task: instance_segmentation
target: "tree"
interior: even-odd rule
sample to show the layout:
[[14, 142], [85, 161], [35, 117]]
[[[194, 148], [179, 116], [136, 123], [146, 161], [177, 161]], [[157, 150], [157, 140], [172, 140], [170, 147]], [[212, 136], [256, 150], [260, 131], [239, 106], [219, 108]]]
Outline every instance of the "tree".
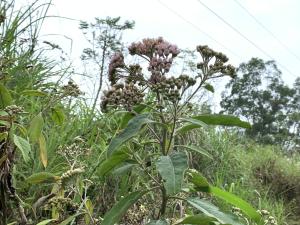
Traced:
[[294, 97], [292, 101], [291, 106], [293, 110], [289, 117], [289, 121], [290, 129], [291, 131], [294, 135], [293, 139], [299, 149], [300, 147], [300, 77], [298, 77], [295, 81], [293, 87], [295, 92]]
[[252, 129], [248, 130], [247, 134], [264, 143], [282, 143], [290, 138], [292, 135], [289, 124], [289, 117], [293, 114], [296, 107], [292, 104], [295, 93], [295, 89], [288, 87], [283, 81], [281, 77], [281, 72], [274, 61], [263, 61], [262, 59], [252, 58], [249, 62], [241, 64], [237, 70], [238, 76], [229, 82], [226, 86], [227, 91], [223, 92], [222, 96], [221, 107], [223, 108], [223, 112], [231, 113], [239, 116], [243, 115], [245, 117], [253, 124]]
[[99, 96], [103, 86], [104, 80], [105, 75], [109, 73], [106, 66], [110, 57], [111, 57], [113, 52], [122, 51], [123, 44], [122, 43], [122, 35], [123, 31], [134, 28], [134, 21], [126, 21], [123, 23], [120, 22], [120, 17], [110, 18], [112, 17], [108, 17], [104, 19], [95, 18], [95, 23], [88, 23], [84, 21], [81, 21], [80, 28], [85, 36], [90, 45], [90, 47], [84, 49], [81, 58], [91, 70], [89, 70], [97, 73], [95, 74], [99, 74], [99, 79], [97, 76], [98, 83], [97, 89], [94, 98], [92, 106], [91, 115], [93, 114], [97, 103], [99, 99]]

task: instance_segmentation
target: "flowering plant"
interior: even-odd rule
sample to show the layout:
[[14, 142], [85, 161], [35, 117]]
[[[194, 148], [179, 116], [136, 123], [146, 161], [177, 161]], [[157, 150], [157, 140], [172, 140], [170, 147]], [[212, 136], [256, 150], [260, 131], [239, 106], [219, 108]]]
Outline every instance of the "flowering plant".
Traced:
[[[111, 225], [117, 223], [132, 205], [149, 208], [149, 215], [142, 215], [151, 221], [147, 225], [156, 224], [233, 224], [241, 224], [241, 219], [233, 215], [220, 212], [218, 208], [207, 201], [198, 197], [200, 192], [207, 197], [212, 194], [232, 204], [240, 209], [242, 213], [255, 222], [259, 223], [261, 219], [259, 214], [249, 204], [228, 192], [213, 186], [197, 171], [190, 166], [191, 152], [207, 157], [211, 157], [208, 153], [202, 150], [200, 146], [193, 146], [194, 143], [186, 143], [185, 138], [189, 131], [196, 128], [203, 128], [209, 125], [217, 125], [236, 126], [249, 129], [249, 124], [234, 117], [225, 115], [195, 115], [187, 117], [188, 109], [192, 99], [201, 88], [212, 89], [211, 85], [206, 81], [224, 76], [234, 77], [235, 73], [234, 67], [227, 63], [228, 59], [223, 53], [217, 52], [206, 46], [198, 46], [197, 50], [200, 54], [202, 60], [197, 64], [198, 72], [197, 76], [193, 77], [183, 74], [176, 76], [169, 75], [175, 58], [181, 53], [178, 47], [160, 38], [156, 39], [145, 39], [140, 42], [131, 44], [128, 49], [130, 54], [140, 57], [147, 62], [147, 73], [140, 64], [129, 65], [125, 64], [125, 58], [121, 52], [117, 52], [111, 59], [109, 66], [109, 74], [110, 88], [103, 93], [101, 108], [104, 112], [114, 109], [127, 111], [120, 121], [119, 132], [113, 137], [107, 147], [105, 159], [98, 164], [97, 172], [98, 176], [106, 176], [112, 171], [118, 171], [135, 172], [143, 177], [139, 188], [128, 187], [131, 193], [119, 200], [105, 216], [102, 225]], [[179, 208], [179, 214], [176, 218], [172, 217], [172, 207], [175, 203]], [[145, 194], [149, 194], [156, 200], [152, 203], [143, 199]], [[203, 213], [197, 214], [193, 207]], [[145, 200], [143, 204], [139, 203], [141, 199]], [[185, 218], [184, 214], [191, 214]]]

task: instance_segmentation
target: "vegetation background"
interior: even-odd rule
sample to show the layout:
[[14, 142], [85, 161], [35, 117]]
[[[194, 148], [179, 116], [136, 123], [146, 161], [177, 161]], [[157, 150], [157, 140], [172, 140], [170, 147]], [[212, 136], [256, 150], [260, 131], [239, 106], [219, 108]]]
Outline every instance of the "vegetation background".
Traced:
[[[162, 39], [145, 39], [132, 45], [127, 49], [122, 40], [123, 32], [134, 29], [134, 21], [127, 21], [117, 17], [97, 18], [93, 21], [80, 21], [79, 26], [89, 43], [82, 53], [83, 72], [81, 76], [93, 80], [95, 87], [94, 98], [88, 98], [72, 78], [79, 75], [60, 44], [40, 39], [39, 33], [51, 4], [45, 4], [37, 0], [20, 9], [14, 0], [0, 2], [0, 104], [1, 108], [0, 121], [1, 139], [0, 160], [0, 224], [210, 224], [300, 224], [300, 159], [299, 154], [300, 82], [298, 77], [292, 87], [285, 84], [275, 62], [254, 58], [241, 64], [233, 75], [226, 56], [203, 45], [194, 50], [181, 50]], [[210, 95], [214, 93], [213, 82], [220, 82], [225, 73], [233, 77], [227, 85], [221, 101], [222, 110], [221, 114], [214, 114], [211, 109]], [[167, 48], [168, 53], [158, 54], [157, 58], [147, 51], [153, 46], [158, 50]], [[156, 64], [147, 71], [147, 60], [156, 60], [161, 59], [158, 69]], [[131, 85], [117, 88], [115, 83], [123, 79]], [[174, 179], [170, 181], [169, 165], [174, 171]], [[158, 86], [163, 80], [167, 86]], [[126, 93], [124, 87], [132, 88]], [[241, 118], [231, 117], [226, 114], [231, 114]], [[143, 58], [133, 58], [134, 54]], [[120, 91], [113, 95], [111, 91]], [[260, 214], [258, 220], [256, 209]]]

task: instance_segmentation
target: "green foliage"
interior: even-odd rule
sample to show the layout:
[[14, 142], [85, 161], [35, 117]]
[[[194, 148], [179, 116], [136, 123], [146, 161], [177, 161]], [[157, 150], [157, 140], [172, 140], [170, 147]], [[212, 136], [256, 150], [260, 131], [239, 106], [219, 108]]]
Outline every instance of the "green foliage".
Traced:
[[148, 114], [142, 114], [135, 117], [130, 120], [127, 127], [122, 131], [114, 138], [112, 140], [109, 146], [107, 151], [109, 156], [113, 154], [120, 146], [131, 138], [137, 135], [143, 126], [143, 125], [147, 124], [151, 122], [152, 121], [148, 119]]
[[25, 162], [29, 162], [30, 159], [31, 149], [29, 142], [25, 139], [19, 136], [15, 135], [13, 137], [15, 145], [16, 145], [21, 152], [24, 160]]
[[243, 224], [239, 222], [237, 217], [233, 215], [224, 213], [220, 211], [217, 207], [210, 203], [210, 202], [196, 198], [190, 198], [186, 200], [188, 203], [202, 212], [206, 215], [217, 219], [221, 224], [229, 224], [236, 225], [240, 225]]
[[138, 191], [136, 192], [134, 192], [126, 196], [113, 206], [113, 208], [108, 212], [106, 214], [102, 222], [102, 225], [114, 225], [114, 224], [119, 222], [130, 206], [131, 206], [141, 198], [147, 191], [142, 191], [144, 192]]
[[261, 217], [259, 214], [250, 204], [234, 195], [230, 193], [216, 187], [211, 187], [210, 190], [213, 195], [224, 200], [229, 203], [233, 204], [234, 206], [238, 208], [250, 218], [254, 221], [258, 223], [260, 222], [261, 218]]
[[37, 224], [38, 225], [44, 225], [48, 224], [53, 221], [55, 220], [53, 219], [48, 219], [43, 221], [42, 221]]
[[42, 172], [34, 174], [33, 174], [25, 180], [28, 182], [32, 184], [49, 183], [56, 183], [59, 179], [59, 177], [47, 172]]
[[213, 186], [208, 183], [207, 180], [198, 173], [194, 172], [191, 172], [191, 177], [192, 175], [191, 181], [195, 186], [196, 189], [199, 190], [209, 193], [210, 193], [219, 198], [222, 199], [238, 208], [240, 210], [244, 213], [255, 222], [259, 223], [261, 218], [259, 214], [250, 204], [236, 196], [230, 193], [219, 188]]
[[117, 151], [119, 152], [116, 152], [100, 164], [100, 165], [97, 170], [97, 174], [99, 177], [103, 177], [104, 176], [113, 169], [117, 166], [118, 166], [123, 162], [128, 159], [129, 155], [125, 152], [121, 151]]
[[71, 223], [74, 219], [80, 215], [81, 214], [76, 214], [72, 216], [71, 216], [60, 223], [57, 225], [67, 225]]
[[180, 145], [176, 145], [173, 147], [177, 147], [186, 149], [187, 151], [194, 152], [207, 157], [211, 159], [213, 159], [211, 155], [205, 150], [202, 147], [198, 146], [194, 146]]
[[181, 190], [182, 186], [183, 176], [184, 172], [187, 168], [187, 159], [188, 161], [186, 154], [183, 152], [177, 152], [179, 153], [174, 153], [169, 156], [160, 156], [156, 162], [156, 167], [163, 180], [167, 195], [172, 195], [177, 193]]
[[29, 135], [31, 142], [35, 143], [36, 142], [38, 141], [41, 135], [44, 123], [43, 117], [42, 117], [41, 113], [39, 114], [33, 118], [30, 124], [30, 126], [28, 130]]
[[249, 123], [242, 121], [238, 118], [233, 116], [225, 115], [213, 115], [209, 114], [211, 115], [203, 115], [195, 116], [185, 121], [187, 121], [193, 124], [184, 125], [183, 127], [182, 127], [178, 129], [178, 132], [184, 133], [190, 130], [208, 125], [215, 125], [230, 126], [234, 126], [244, 128], [251, 128], [251, 126]]
[[175, 225], [180, 224], [194, 224], [209, 225], [213, 223], [211, 222], [216, 222], [217, 220], [213, 217], [206, 216], [201, 214], [197, 214], [199, 215], [189, 216], [184, 218], [179, 221], [180, 222], [175, 223]]
[[9, 105], [11, 105], [12, 101], [12, 98], [7, 88], [1, 83], [0, 84], [0, 106], [2, 109]]
[[155, 220], [157, 221], [152, 221], [146, 224], [149, 225], [168, 225], [168, 222], [165, 220]]

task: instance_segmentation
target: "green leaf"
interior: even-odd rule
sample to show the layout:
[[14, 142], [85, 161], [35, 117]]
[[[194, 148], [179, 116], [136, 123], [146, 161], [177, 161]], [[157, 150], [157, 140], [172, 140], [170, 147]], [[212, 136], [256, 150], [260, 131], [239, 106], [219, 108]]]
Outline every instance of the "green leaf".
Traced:
[[220, 223], [225, 224], [238, 225], [242, 225], [238, 220], [238, 219], [235, 215], [229, 214], [224, 213], [219, 210], [219, 208], [207, 201], [196, 198], [188, 198], [187, 201], [188, 203], [205, 214], [205, 215], [216, 218]]
[[196, 124], [195, 121], [200, 121], [208, 125], [213, 125], [232, 126], [244, 128], [248, 128], [247, 129], [251, 128], [251, 125], [247, 122], [241, 120], [237, 117], [232, 116], [230, 115], [212, 114], [208, 114], [206, 115], [201, 115], [193, 117], [187, 122], [191, 122], [193, 124], [186, 125], [180, 128], [177, 132], [182, 133], [190, 130], [195, 128], [204, 127], [200, 125], [202, 124]]
[[58, 107], [51, 108], [51, 117], [54, 122], [58, 125], [62, 125], [65, 120], [65, 116], [64, 111], [62, 107], [56, 106]]
[[205, 156], [211, 159], [213, 159], [213, 158], [207, 151], [202, 148], [203, 147], [190, 145], [189, 146], [185, 145], [176, 145], [173, 147], [180, 147], [185, 148], [189, 151], [195, 152]]
[[178, 193], [181, 189], [184, 172], [188, 167], [187, 160], [187, 155], [183, 152], [177, 152], [175, 153], [174, 153], [170, 156], [163, 156], [159, 157], [156, 163], [156, 167], [164, 182], [164, 185], [166, 189], [168, 195], [170, 195]]
[[259, 214], [250, 204], [238, 197], [226, 191], [222, 190], [219, 188], [211, 186], [208, 182], [205, 177], [204, 177], [198, 172], [189, 171], [188, 174], [190, 178], [189, 181], [195, 185], [196, 190], [211, 193], [215, 196], [226, 201], [227, 202], [241, 209], [248, 217], [257, 222], [258, 222], [262, 219], [261, 218]]
[[239, 208], [250, 218], [256, 222], [258, 222], [261, 220], [261, 216], [260, 215], [250, 204], [238, 197], [228, 192], [216, 187], [210, 187], [211, 193], [215, 194], [213, 195], [215, 196], [222, 199], [231, 204]]
[[44, 92], [39, 90], [25, 90], [20, 93], [23, 95], [34, 96], [38, 96], [42, 97], [43, 96], [47, 96], [47, 93]]
[[38, 225], [45, 225], [53, 221], [55, 221], [55, 219], [49, 219], [42, 221], [37, 224]]
[[59, 176], [55, 176], [54, 174], [46, 172], [39, 172], [41, 173], [37, 173], [33, 174], [26, 179], [27, 182], [32, 184], [47, 183], [56, 183], [60, 178]]
[[118, 175], [118, 176], [122, 175], [127, 172], [131, 170], [134, 167], [139, 165], [136, 163], [126, 163], [128, 162], [125, 163], [119, 167], [115, 169], [114, 168], [113, 175]]
[[214, 88], [211, 84], [207, 83], [203, 86], [206, 90], [207, 90], [213, 93], [215, 92], [214, 89]]
[[229, 115], [213, 114], [209, 114], [205, 115], [200, 115], [192, 118], [199, 120], [209, 125], [216, 125], [229, 126], [233, 126], [237, 127], [246, 128], [248, 129], [251, 128], [251, 125], [247, 122], [241, 120], [237, 117]]
[[189, 181], [195, 185], [195, 189], [199, 191], [206, 192], [210, 193], [211, 192], [209, 183], [208, 183], [207, 179], [198, 172], [188, 171], [189, 179]]
[[34, 143], [38, 141], [41, 134], [44, 123], [44, 121], [41, 113], [38, 114], [38, 115], [34, 117], [30, 124], [29, 130], [28, 131], [30, 139]]
[[39, 142], [40, 154], [40, 159], [45, 169], [47, 166], [48, 160], [47, 151], [46, 142], [45, 138], [43, 134], [41, 134], [39, 138]]
[[123, 198], [117, 203], [106, 213], [102, 222], [101, 225], [113, 225], [119, 222], [128, 209], [130, 207], [142, 197], [148, 191], [142, 191], [144, 192], [138, 191], [131, 193], [125, 197]]
[[67, 225], [74, 220], [77, 216], [82, 215], [82, 213], [78, 214], [76, 214], [72, 216], [69, 217], [57, 225]]
[[188, 224], [205, 225], [209, 225], [214, 224], [211, 222], [218, 221], [213, 217], [208, 216], [201, 214], [198, 215], [188, 216], [180, 220], [173, 225], [184, 224]]
[[[179, 133], [183, 133], [192, 129], [201, 127], [208, 128], [208, 125], [201, 121], [191, 118], [181, 118], [182, 121], [189, 122], [188, 124], [185, 123], [184, 125], [176, 130], [176, 134]], [[189, 124], [190, 123], [192, 124]]]
[[30, 161], [31, 146], [30, 146], [29, 142], [25, 139], [21, 137], [14, 134], [13, 137], [14, 142], [15, 144], [21, 152], [22, 155], [24, 160], [26, 163]]
[[[121, 129], [124, 129], [130, 120], [131, 119], [135, 116], [135, 114], [131, 112], [126, 112], [122, 119], [120, 126]], [[133, 109], [133, 111], [137, 113], [141, 113], [146, 107], [146, 105], [137, 105], [139, 106], [135, 106]]]
[[10, 126], [10, 122], [2, 120], [0, 120], [0, 125], [5, 125], [3, 126], [9, 127]]
[[8, 106], [12, 104], [12, 98], [8, 89], [1, 83], [0, 84], [0, 106], [3, 110], [6, 106]]
[[165, 220], [154, 220], [156, 221], [151, 221], [145, 225], [169, 225], [169, 223]]
[[85, 224], [90, 224], [90, 215], [93, 215], [94, 207], [91, 200], [89, 199], [87, 199], [85, 203], [86, 209], [88, 210], [89, 214], [86, 214], [85, 217]]
[[15, 123], [14, 125], [17, 129], [18, 127], [18, 129], [21, 133], [23, 136], [28, 136], [28, 134], [27, 130], [23, 125]]
[[111, 157], [107, 158], [104, 162], [101, 163], [97, 170], [97, 173], [99, 177], [103, 177], [104, 176], [114, 168], [119, 165], [127, 159], [128, 159], [128, 154], [122, 151], [121, 151], [114, 153]]
[[138, 134], [143, 125], [144, 125], [153, 121], [148, 119], [148, 114], [142, 114], [136, 116], [129, 121], [128, 126], [115, 137], [113, 138], [108, 147], [108, 148], [107, 152], [109, 156], [114, 152], [124, 143], [130, 139]]

